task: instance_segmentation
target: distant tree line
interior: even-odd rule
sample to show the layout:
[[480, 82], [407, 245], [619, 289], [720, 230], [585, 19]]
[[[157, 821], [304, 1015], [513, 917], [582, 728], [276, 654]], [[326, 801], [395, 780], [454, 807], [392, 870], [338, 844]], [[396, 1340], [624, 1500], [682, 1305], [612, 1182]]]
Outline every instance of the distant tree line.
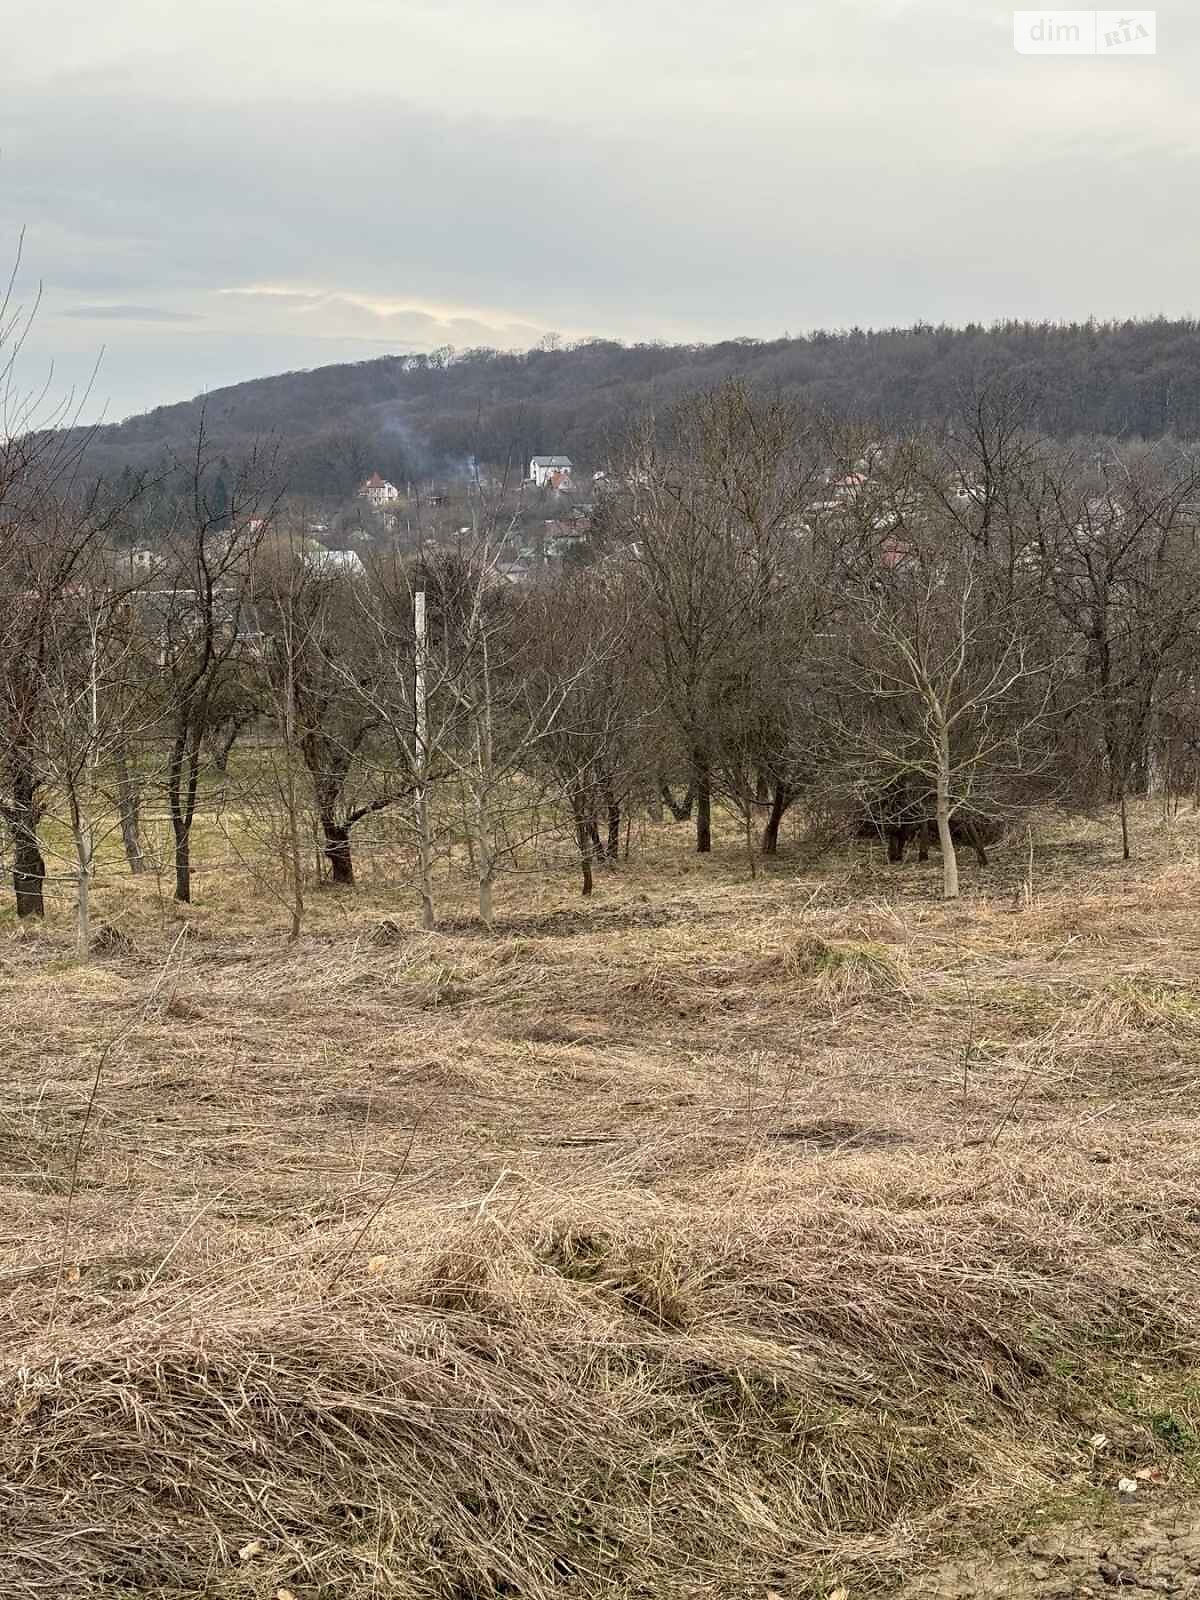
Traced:
[[344, 498], [373, 469], [398, 483], [423, 474], [461, 473], [470, 457], [516, 473], [536, 452], [561, 451], [583, 466], [602, 467], [633, 415], [668, 410], [684, 396], [738, 378], [759, 394], [783, 396], [879, 431], [950, 425], [970, 396], [1002, 379], [1027, 395], [1030, 426], [1053, 438], [1099, 437], [1117, 440], [1200, 437], [1200, 326], [1189, 320], [1067, 324], [1015, 322], [981, 326], [834, 331], [768, 341], [740, 339], [710, 345], [624, 344], [603, 340], [518, 353], [481, 349], [389, 357], [254, 380], [87, 434], [86, 470], [111, 483], [126, 469], [186, 493], [179, 471], [203, 417], [215, 453], [239, 462], [267, 435], [280, 440], [286, 482], [293, 493]]

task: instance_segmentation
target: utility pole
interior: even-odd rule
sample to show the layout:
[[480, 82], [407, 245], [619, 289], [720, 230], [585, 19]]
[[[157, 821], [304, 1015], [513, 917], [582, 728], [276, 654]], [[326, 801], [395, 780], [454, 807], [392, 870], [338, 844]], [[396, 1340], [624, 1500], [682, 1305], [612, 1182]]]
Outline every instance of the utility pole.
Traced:
[[428, 740], [428, 667], [426, 609], [426, 594], [423, 586], [414, 592], [415, 673], [415, 722], [416, 750], [415, 795], [419, 858], [419, 878], [422, 928], [431, 932], [435, 926], [432, 880], [432, 834], [430, 818], [428, 784], [429, 759]]

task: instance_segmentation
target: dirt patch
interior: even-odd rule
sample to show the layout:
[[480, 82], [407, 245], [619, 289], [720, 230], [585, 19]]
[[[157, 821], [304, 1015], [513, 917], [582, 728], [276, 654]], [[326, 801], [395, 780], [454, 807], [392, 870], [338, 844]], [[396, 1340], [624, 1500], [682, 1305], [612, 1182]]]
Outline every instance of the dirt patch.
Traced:
[[1192, 1505], [1164, 1506], [1146, 1514], [1145, 1507], [1134, 1503], [1115, 1511], [1112, 1522], [1098, 1528], [1081, 1523], [1027, 1537], [1011, 1549], [1000, 1553], [956, 1559], [923, 1575], [901, 1591], [900, 1600], [1081, 1600], [1085, 1597], [1156, 1594], [1186, 1596], [1200, 1595], [1200, 1509]]

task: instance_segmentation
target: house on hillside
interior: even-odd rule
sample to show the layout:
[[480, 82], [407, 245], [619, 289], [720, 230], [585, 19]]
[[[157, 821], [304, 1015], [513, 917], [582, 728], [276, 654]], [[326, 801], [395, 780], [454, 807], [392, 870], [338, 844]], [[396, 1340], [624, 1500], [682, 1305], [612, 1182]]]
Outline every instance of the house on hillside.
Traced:
[[862, 493], [868, 482], [867, 474], [860, 472], [853, 472], [836, 478], [833, 483], [833, 495], [836, 501], [843, 501], [852, 499]]
[[916, 544], [889, 533], [880, 541], [879, 556], [882, 567], [890, 571], [914, 564], [919, 560], [919, 552]]
[[378, 472], [374, 472], [358, 489], [357, 497], [366, 499], [372, 506], [379, 508], [400, 499], [400, 490], [392, 483], [382, 478]]
[[160, 552], [146, 547], [134, 547], [129, 552], [128, 557], [131, 575], [139, 578], [164, 570], [167, 565], [166, 557]]
[[572, 463], [569, 457], [559, 455], [539, 455], [531, 458], [529, 474], [529, 478], [538, 488], [549, 486], [557, 489], [569, 485]]

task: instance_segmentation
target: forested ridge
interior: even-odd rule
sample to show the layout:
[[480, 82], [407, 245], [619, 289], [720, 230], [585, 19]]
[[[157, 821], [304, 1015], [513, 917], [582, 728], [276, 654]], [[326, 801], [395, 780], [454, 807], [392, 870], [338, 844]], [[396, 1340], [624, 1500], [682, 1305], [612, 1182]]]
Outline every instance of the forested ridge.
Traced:
[[202, 410], [209, 442], [231, 456], [241, 455], [255, 439], [275, 434], [282, 442], [290, 491], [342, 497], [371, 469], [394, 479], [455, 471], [469, 458], [516, 467], [538, 451], [567, 452], [579, 466], [600, 466], [633, 415], [668, 407], [689, 391], [708, 389], [735, 375], [764, 390], [782, 392], [840, 416], [895, 429], [942, 422], [960, 412], [964, 397], [1002, 376], [1027, 393], [1031, 425], [1056, 438], [1097, 435], [1117, 438], [1200, 437], [1200, 324], [1162, 319], [1113, 323], [1031, 323], [822, 332], [770, 341], [736, 339], [710, 345], [623, 344], [602, 340], [517, 353], [443, 350], [293, 372], [243, 383], [98, 429], [88, 448], [88, 467], [99, 475], [159, 468], [194, 440]]

